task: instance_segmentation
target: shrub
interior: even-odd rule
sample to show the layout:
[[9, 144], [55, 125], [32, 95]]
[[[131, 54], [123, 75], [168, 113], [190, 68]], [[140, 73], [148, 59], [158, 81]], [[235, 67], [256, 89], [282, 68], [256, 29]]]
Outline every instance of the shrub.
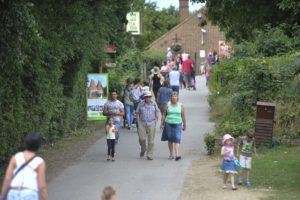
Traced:
[[236, 58], [223, 61], [216, 66], [211, 76], [209, 88], [212, 94], [209, 97], [209, 103], [211, 107], [212, 118], [217, 124], [216, 135], [221, 135], [225, 132], [231, 132], [235, 137], [244, 134], [248, 128], [255, 126], [256, 101], [268, 101], [276, 103], [276, 111], [275, 115], [277, 123], [275, 125], [275, 135], [294, 138], [300, 136], [299, 117], [300, 109], [299, 105], [300, 99], [300, 59], [299, 54], [286, 55], [278, 57], [264, 58]]
[[216, 140], [214, 136], [211, 134], [207, 133], [206, 135], [205, 133], [204, 141], [206, 145], [206, 148], [208, 155], [212, 155], [213, 154]]

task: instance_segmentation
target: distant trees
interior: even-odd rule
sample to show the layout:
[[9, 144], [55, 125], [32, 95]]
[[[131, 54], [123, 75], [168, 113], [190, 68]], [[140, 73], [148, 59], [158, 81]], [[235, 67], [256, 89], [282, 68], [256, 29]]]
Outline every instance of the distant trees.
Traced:
[[170, 8], [163, 8], [162, 10], [158, 10], [157, 4], [154, 2], [150, 2], [152, 3], [145, 3], [142, 12], [143, 13], [142, 26], [143, 33], [142, 34], [138, 39], [138, 43], [137, 47], [141, 49], [143, 49], [156, 39], [163, 35], [163, 34], [167, 32], [179, 23], [179, 11], [173, 6], [168, 7]]
[[245, 40], [253, 39], [255, 37], [254, 30], [263, 30], [267, 24], [272, 28], [285, 24], [284, 30], [286, 31], [289, 36], [293, 35], [295, 28], [299, 26], [300, 18], [300, 2], [297, 0], [254, 0], [250, 1], [230, 0], [222, 1], [224, 0], [190, 0], [193, 2], [199, 2], [206, 3], [207, 13], [208, 18], [215, 24], [219, 26], [221, 30], [225, 32], [228, 39], [233, 39], [238, 42]]

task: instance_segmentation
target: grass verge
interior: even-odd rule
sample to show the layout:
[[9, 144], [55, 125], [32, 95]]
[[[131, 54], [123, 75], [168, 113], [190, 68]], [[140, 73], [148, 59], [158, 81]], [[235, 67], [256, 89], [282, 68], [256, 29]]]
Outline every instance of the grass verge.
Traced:
[[[260, 147], [257, 149], [258, 155], [257, 157], [253, 157], [252, 164], [252, 168], [250, 180], [251, 180], [251, 188], [264, 188], [272, 190], [271, 196], [263, 200], [300, 200], [300, 147], [291, 147], [281, 145], [283, 146], [277, 146], [273, 148]], [[214, 152], [213, 157], [220, 157], [220, 147], [216, 147]]]
[[290, 200], [299, 200], [300, 198], [300, 147], [277, 146], [277, 147], [269, 149], [270, 148], [259, 148], [258, 151], [259, 156], [253, 158], [253, 168], [251, 174], [251, 179], [254, 187], [260, 187], [269, 188], [275, 191], [273, 195], [267, 199], [270, 200], [279, 200], [283, 199]]

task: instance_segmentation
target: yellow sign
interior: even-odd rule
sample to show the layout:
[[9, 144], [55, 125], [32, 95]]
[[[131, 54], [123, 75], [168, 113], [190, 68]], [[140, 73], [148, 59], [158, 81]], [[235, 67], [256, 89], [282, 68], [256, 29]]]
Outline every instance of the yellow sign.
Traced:
[[140, 25], [140, 13], [138, 12], [129, 12], [126, 17], [126, 18], [128, 22], [127, 26], [126, 28], [127, 32], [131, 32], [133, 36], [134, 35], [139, 35], [141, 34]]

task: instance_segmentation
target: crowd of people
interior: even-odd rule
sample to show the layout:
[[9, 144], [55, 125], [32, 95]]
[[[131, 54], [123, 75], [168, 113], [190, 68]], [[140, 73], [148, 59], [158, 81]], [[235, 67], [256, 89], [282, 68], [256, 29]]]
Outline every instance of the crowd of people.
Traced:
[[[115, 149], [116, 145], [119, 141], [120, 135], [120, 125], [121, 117], [125, 116], [124, 120], [125, 120], [127, 129], [131, 130], [133, 123], [136, 123], [140, 147], [140, 157], [144, 157], [146, 155], [147, 160], [153, 160], [154, 141], [157, 123], [161, 115], [161, 129], [163, 130], [163, 134], [161, 140], [169, 142], [170, 158], [173, 158], [173, 143], [176, 157], [174, 159], [178, 161], [181, 159], [179, 148], [181, 134], [181, 130], [185, 130], [186, 124], [185, 114], [183, 104], [178, 101], [178, 87], [175, 87], [174, 90], [170, 87], [169, 80], [164, 80], [164, 84], [157, 89], [157, 95], [155, 99], [155, 92], [153, 89], [157, 86], [152, 86], [152, 91], [149, 87], [148, 81], [144, 81], [142, 86], [140, 78], [135, 79], [132, 84], [132, 80], [129, 78], [124, 89], [123, 103], [117, 99], [117, 91], [113, 89], [110, 92], [110, 99], [105, 104], [103, 114], [108, 117], [106, 128], [107, 142], [107, 161], [115, 161]], [[155, 77], [159, 78], [159, 74]]]
[[[142, 159], [146, 155], [146, 160], [153, 160], [154, 156], [154, 142], [156, 126], [160, 119], [160, 127], [162, 131], [161, 141], [167, 141], [168, 145], [169, 155], [168, 159], [178, 161], [181, 159], [180, 149], [181, 137], [182, 132], [187, 128], [185, 111], [183, 103], [179, 101], [179, 91], [184, 88], [196, 90], [195, 81], [195, 65], [188, 54], [178, 55], [174, 59], [170, 48], [168, 48], [166, 58], [161, 67], [154, 67], [148, 80], [142, 81], [138, 78], [134, 79], [128, 78], [123, 93], [122, 102], [118, 98], [118, 91], [112, 88], [109, 93], [111, 98], [104, 104], [103, 115], [107, 116], [106, 130], [107, 150], [107, 161], [115, 161], [116, 149], [116, 145], [120, 140], [121, 121], [124, 119], [127, 129], [131, 130], [133, 122], [136, 124], [140, 149], [139, 155]], [[34, 133], [26, 135], [25, 142], [26, 147], [24, 151], [16, 154], [12, 157], [7, 168], [0, 196], [0, 200], [23, 200], [27, 199], [36, 200], [40, 199], [47, 200], [48, 196], [45, 171], [46, 165], [43, 159], [35, 154], [41, 145], [41, 135]], [[229, 134], [224, 137], [224, 145], [221, 154], [224, 158], [222, 168], [225, 173], [224, 178], [224, 188], [228, 176], [231, 176], [232, 185], [232, 189], [235, 189], [233, 174], [237, 172], [232, 168], [233, 152], [232, 141], [233, 139]], [[251, 162], [249, 148], [244, 147], [254, 135], [249, 134], [245, 140], [241, 144], [241, 152], [240, 159], [243, 163], [244, 169], [240, 174], [239, 184], [242, 184], [242, 176], [245, 172], [247, 179], [246, 184], [250, 185], [249, 177]], [[210, 71], [212, 71], [216, 62], [215, 57], [210, 53], [206, 60], [205, 75], [208, 83]], [[116, 191], [111, 187], [106, 187], [101, 195], [101, 199], [106, 200], [116, 200]]]
[[[115, 153], [115, 143], [118, 143], [120, 135], [121, 117], [125, 115], [124, 121], [127, 129], [131, 130], [133, 124], [136, 124], [139, 138], [139, 143], [141, 147], [140, 156], [143, 157], [147, 152], [147, 160], [153, 160], [153, 150], [156, 124], [161, 114], [161, 122], [163, 133], [161, 140], [169, 143], [170, 154], [169, 158], [173, 158], [173, 145], [175, 152], [175, 160], [180, 160], [181, 156], [179, 150], [181, 131], [186, 129], [185, 115], [182, 101], [178, 103], [180, 89], [186, 88], [190, 90], [196, 90], [196, 83], [195, 76], [196, 68], [194, 62], [187, 53], [179, 54], [174, 57], [171, 48], [167, 48], [166, 60], [162, 62], [161, 68], [155, 66], [152, 70], [148, 80], [143, 81], [139, 78], [133, 79], [129, 77], [126, 81], [126, 85], [123, 91], [123, 103], [117, 99], [117, 90], [110, 90], [110, 98], [104, 106], [103, 114], [108, 117], [109, 121], [107, 129], [107, 136], [108, 151], [107, 160], [115, 161], [114, 155]], [[205, 75], [208, 83], [210, 73], [217, 62], [217, 57], [213, 53], [209, 52], [205, 66]], [[115, 137], [111, 136], [115, 133]]]

